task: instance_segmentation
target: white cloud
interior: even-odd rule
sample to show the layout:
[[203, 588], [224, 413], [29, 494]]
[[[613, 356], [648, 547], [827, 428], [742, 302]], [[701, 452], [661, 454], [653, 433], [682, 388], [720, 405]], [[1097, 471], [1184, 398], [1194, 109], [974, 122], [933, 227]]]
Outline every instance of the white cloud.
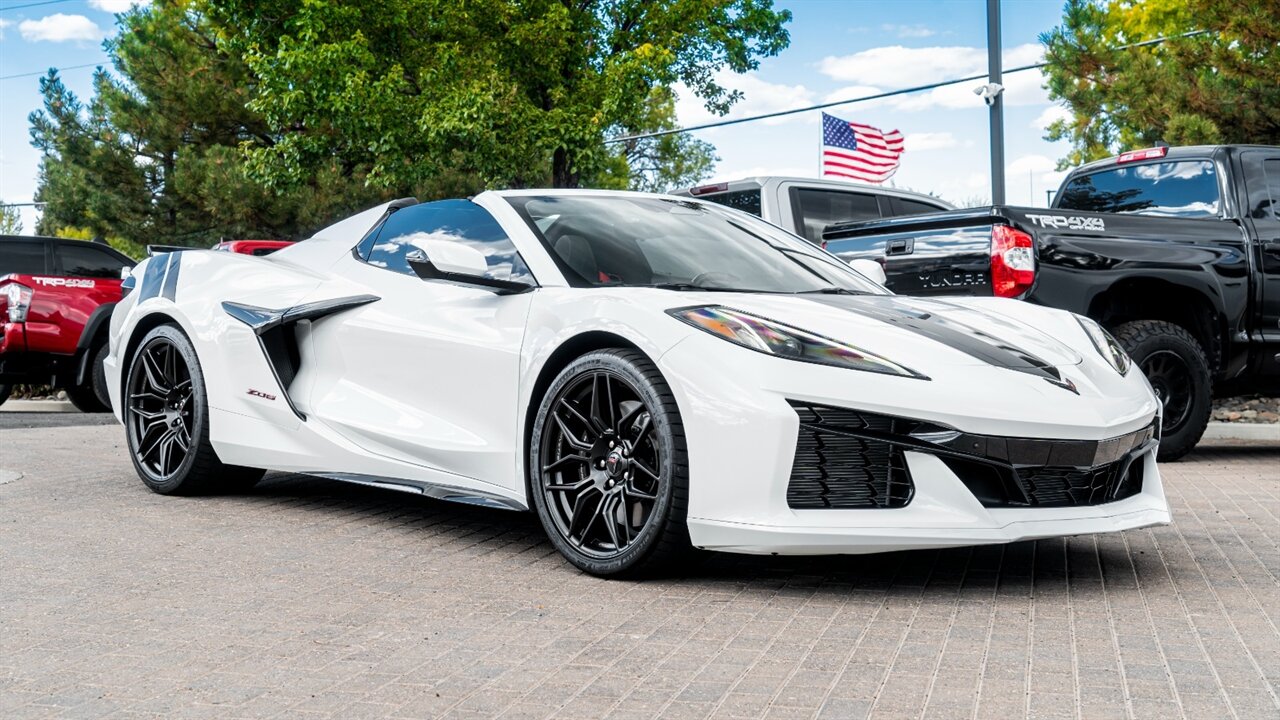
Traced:
[[115, 14], [125, 12], [135, 6], [148, 6], [151, 0], [89, 0], [89, 5], [95, 9]]
[[1047, 156], [1038, 154], [1022, 155], [1006, 165], [1006, 190], [1009, 203], [1016, 204], [1042, 206], [1045, 202], [1045, 191], [1057, 189], [1067, 172], [1056, 170], [1056, 163]]
[[920, 132], [918, 133], [907, 133], [904, 137], [904, 149], [908, 152], [918, 152], [956, 147], [959, 143], [951, 132]]
[[1042, 131], [1047, 131], [1048, 127], [1054, 122], [1058, 120], [1069, 120], [1073, 117], [1071, 112], [1066, 108], [1060, 105], [1055, 104], [1048, 107], [1035, 118], [1031, 124], [1031, 128]]
[[[962, 46], [912, 48], [897, 45], [874, 48], [844, 56], [828, 56], [819, 63], [820, 72], [835, 80], [858, 81], [892, 89], [916, 86], [961, 77], [983, 74], [987, 68], [987, 54], [985, 48]], [[967, 84], [959, 84], [890, 99], [888, 104], [902, 110], [973, 107], [980, 106], [982, 101]], [[1047, 96], [1042, 88], [1044, 80], [1040, 71], [1024, 71], [1007, 75], [1003, 79], [1006, 105], [1032, 105], [1047, 102]], [[1010, 68], [1036, 63], [1042, 58], [1043, 48], [1037, 44], [1024, 44], [1005, 50], [1003, 64]]]
[[68, 15], [61, 13], [56, 13], [37, 20], [24, 20], [19, 25], [19, 30], [24, 40], [57, 42], [72, 41], [97, 41], [105, 37], [104, 31], [95, 23], [83, 15]]
[[3, 39], [4, 35], [4, 29], [12, 25], [12, 21], [0, 18], [0, 39]]
[[[756, 73], [737, 74], [730, 71], [722, 71], [716, 74], [716, 81], [725, 88], [742, 91], [744, 97], [734, 104], [726, 116], [716, 116], [706, 109], [702, 100], [696, 96], [685, 86], [678, 84], [674, 88], [677, 95], [676, 110], [678, 120], [681, 126], [687, 126], [762, 114], [803, 107], [814, 104], [814, 93], [803, 85], [791, 85], [770, 83], [761, 79]], [[800, 114], [763, 121], [770, 126], [802, 118]]]
[[894, 33], [898, 38], [921, 38], [930, 37], [938, 33], [921, 24], [910, 25], [892, 24], [885, 24], [880, 27], [886, 32]]

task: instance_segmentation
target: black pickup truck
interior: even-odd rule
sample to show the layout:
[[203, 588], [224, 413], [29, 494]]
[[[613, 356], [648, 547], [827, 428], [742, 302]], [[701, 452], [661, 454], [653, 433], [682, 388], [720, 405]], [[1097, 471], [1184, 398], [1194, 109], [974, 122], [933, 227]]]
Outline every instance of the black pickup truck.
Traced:
[[828, 250], [846, 259], [868, 258], [883, 263], [891, 290], [908, 295], [993, 295], [1017, 298], [1086, 315], [1107, 327], [1145, 373], [1164, 404], [1161, 459], [1177, 459], [1195, 446], [1209, 419], [1211, 398], [1249, 392], [1280, 393], [1280, 148], [1265, 146], [1199, 146], [1140, 150], [1079, 167], [1066, 177], [1050, 209], [999, 206], [829, 226], [823, 234]]

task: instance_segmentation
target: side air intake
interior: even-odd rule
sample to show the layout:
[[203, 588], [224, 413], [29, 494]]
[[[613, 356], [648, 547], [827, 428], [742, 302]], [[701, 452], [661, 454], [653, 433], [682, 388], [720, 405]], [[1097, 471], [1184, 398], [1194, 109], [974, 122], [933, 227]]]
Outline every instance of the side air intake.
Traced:
[[289, 393], [290, 387], [299, 369], [300, 355], [295, 331], [297, 322], [304, 320], [314, 320], [377, 301], [379, 297], [371, 295], [360, 295], [303, 304], [284, 309], [269, 309], [225, 300], [221, 305], [227, 314], [249, 326], [254, 332], [270, 368], [291, 410], [301, 419], [305, 420], [305, 416], [296, 407]]

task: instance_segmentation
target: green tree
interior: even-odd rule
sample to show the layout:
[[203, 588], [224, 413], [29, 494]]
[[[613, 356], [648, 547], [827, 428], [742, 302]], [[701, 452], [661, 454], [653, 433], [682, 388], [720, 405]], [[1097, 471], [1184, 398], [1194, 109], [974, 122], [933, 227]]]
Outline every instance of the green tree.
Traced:
[[[1065, 103], [1072, 117], [1053, 123], [1047, 134], [1049, 140], [1067, 139], [1073, 148], [1059, 166], [1067, 167], [1162, 141], [1172, 144], [1225, 143], [1280, 143], [1280, 4], [1272, 0], [1113, 0], [1067, 0], [1062, 25], [1040, 37], [1046, 46], [1048, 88], [1052, 97]], [[1121, 45], [1184, 34], [1196, 30], [1209, 31], [1193, 37], [1176, 38], [1154, 46], [1116, 50]]]
[[[609, 144], [612, 154], [603, 171], [593, 176], [582, 178], [582, 183], [587, 186], [611, 189], [627, 189], [648, 192], [664, 192], [692, 185], [711, 174], [719, 159], [712, 145], [683, 132]], [[629, 135], [677, 129], [674, 92], [668, 87], [653, 88], [641, 112], [629, 126], [620, 131]]]
[[384, 188], [417, 186], [449, 173], [476, 178], [486, 186], [576, 186], [591, 181], [612, 182], [633, 169], [646, 178], [638, 183], [666, 183], [690, 175], [689, 167], [650, 169], [645, 157], [676, 157], [699, 168], [706, 164], [707, 147], [682, 140], [637, 145], [625, 159], [602, 141], [613, 134], [643, 127], [642, 119], [663, 103], [653, 90], [682, 82], [713, 111], [724, 113], [740, 96], [715, 82], [718, 70], [747, 71], [787, 46], [789, 12], [773, 10], [772, 0], [226, 0], [204, 0], [225, 41], [245, 57], [259, 84], [249, 107], [263, 114], [277, 142], [247, 147], [252, 173], [279, 188], [300, 182], [333, 157], [369, 167], [369, 182]]
[[6, 205], [0, 200], [0, 235], [16, 235], [21, 234], [23, 227], [18, 208]]
[[225, 237], [302, 237], [347, 211], [372, 203], [388, 193], [365, 186], [365, 167], [332, 159], [314, 164], [308, 177], [285, 192], [247, 177], [242, 148], [269, 146], [276, 142], [263, 118], [248, 107], [256, 85], [245, 62], [222, 49], [208, 19], [189, 2], [169, 0], [119, 16], [120, 34], [105, 44], [119, 78], [101, 69], [95, 74], [93, 98], [86, 104], [69, 91], [54, 70], [40, 81], [45, 108], [31, 115], [32, 142], [43, 154], [37, 199], [48, 202], [39, 224], [39, 231], [52, 235], [66, 228], [141, 243], [207, 245]]

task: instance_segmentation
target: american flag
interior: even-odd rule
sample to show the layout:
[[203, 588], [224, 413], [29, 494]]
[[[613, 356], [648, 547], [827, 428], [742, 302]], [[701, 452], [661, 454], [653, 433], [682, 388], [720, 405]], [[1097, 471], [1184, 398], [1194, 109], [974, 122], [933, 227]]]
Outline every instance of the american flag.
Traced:
[[897, 130], [885, 132], [870, 126], [851, 122], [823, 113], [822, 176], [838, 176], [870, 183], [882, 183], [894, 174], [900, 162], [900, 157], [904, 149], [902, 134]]

